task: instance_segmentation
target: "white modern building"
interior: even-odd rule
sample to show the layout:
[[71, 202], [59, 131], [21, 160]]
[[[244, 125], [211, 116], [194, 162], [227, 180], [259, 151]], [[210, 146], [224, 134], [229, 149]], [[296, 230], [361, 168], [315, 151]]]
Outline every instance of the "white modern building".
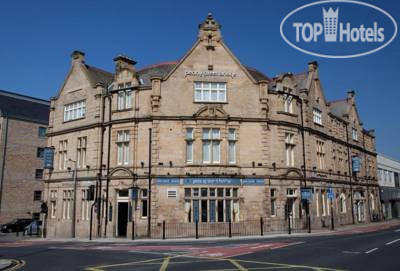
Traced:
[[386, 219], [400, 218], [400, 177], [399, 179], [400, 171], [400, 161], [395, 160], [379, 153], [377, 158], [378, 166], [378, 179], [380, 188], [383, 213]]

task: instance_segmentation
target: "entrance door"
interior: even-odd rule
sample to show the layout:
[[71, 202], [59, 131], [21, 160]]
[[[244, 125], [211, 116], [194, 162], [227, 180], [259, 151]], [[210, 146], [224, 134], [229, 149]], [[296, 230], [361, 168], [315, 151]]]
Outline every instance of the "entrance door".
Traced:
[[118, 202], [118, 227], [117, 236], [126, 236], [127, 234], [128, 213], [128, 202]]

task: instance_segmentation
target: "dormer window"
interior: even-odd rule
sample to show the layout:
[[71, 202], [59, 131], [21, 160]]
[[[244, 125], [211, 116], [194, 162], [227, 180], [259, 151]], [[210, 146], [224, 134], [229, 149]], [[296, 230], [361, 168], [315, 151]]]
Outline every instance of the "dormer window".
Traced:
[[195, 87], [194, 85], [195, 90], [194, 101], [197, 102], [206, 102], [225, 103], [226, 101], [226, 83], [224, 82], [216, 83], [218, 82], [195, 82]]
[[322, 112], [318, 109], [314, 108], [313, 111], [313, 122], [317, 124], [322, 125]]
[[291, 89], [284, 87], [283, 86], [283, 91], [286, 92], [283, 96], [284, 104], [284, 112], [289, 113], [293, 113], [293, 95], [290, 94], [291, 90]]
[[[120, 110], [128, 109], [132, 108], [132, 90], [130, 89], [126, 90], [122, 90], [118, 92], [117, 109]], [[131, 83], [129, 82], [127, 83], [118, 85], [118, 89], [125, 89], [131, 87]]]
[[352, 138], [353, 140], [358, 141], [358, 137], [357, 130], [356, 128], [352, 128]]

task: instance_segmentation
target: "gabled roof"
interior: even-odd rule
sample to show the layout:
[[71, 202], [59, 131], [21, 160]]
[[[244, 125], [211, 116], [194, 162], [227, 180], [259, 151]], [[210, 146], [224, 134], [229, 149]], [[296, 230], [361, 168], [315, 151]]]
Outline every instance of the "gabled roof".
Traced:
[[111, 73], [107, 71], [85, 64], [85, 66], [87, 70], [87, 74], [91, 82], [92, 86], [94, 86], [99, 83], [106, 85], [111, 83], [112, 82], [114, 77], [113, 73]]
[[333, 115], [342, 119], [344, 119], [345, 116], [349, 114], [350, 110], [351, 107], [347, 101], [347, 99], [340, 99], [342, 100], [337, 100], [330, 102], [329, 109], [330, 107], [330, 111]]
[[47, 125], [49, 120], [50, 102], [48, 101], [23, 95], [11, 92], [0, 90], [0, 116], [21, 119], [23, 120], [41, 123]]
[[[163, 62], [151, 65], [138, 70], [137, 75], [138, 73], [139, 81], [141, 78], [142, 84], [142, 85], [146, 86], [150, 86], [151, 84], [150, 78], [154, 76], [160, 77], [163, 78], [169, 74], [176, 66], [178, 63], [178, 61], [170, 61], [168, 62]], [[251, 67], [245, 66], [245, 68], [253, 78], [256, 82], [263, 81], [261, 80], [271, 81], [269, 80], [271, 79], [261, 72]]]

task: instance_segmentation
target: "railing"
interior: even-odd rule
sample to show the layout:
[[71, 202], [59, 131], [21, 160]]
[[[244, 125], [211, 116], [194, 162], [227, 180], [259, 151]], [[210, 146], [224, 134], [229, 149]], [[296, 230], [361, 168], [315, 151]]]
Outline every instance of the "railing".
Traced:
[[[284, 220], [280, 219], [273, 220], [269, 219], [261, 218], [259, 219], [242, 221], [238, 222], [205, 222], [183, 223], [168, 222], [164, 221], [160, 223], [153, 224], [151, 227], [151, 238], [158, 239], [194, 238], [215, 237], [250, 236], [257, 236], [275, 233], [290, 233], [308, 232], [307, 224], [305, 219], [292, 218]], [[147, 225], [135, 225], [135, 238], [147, 237], [145, 234]]]

